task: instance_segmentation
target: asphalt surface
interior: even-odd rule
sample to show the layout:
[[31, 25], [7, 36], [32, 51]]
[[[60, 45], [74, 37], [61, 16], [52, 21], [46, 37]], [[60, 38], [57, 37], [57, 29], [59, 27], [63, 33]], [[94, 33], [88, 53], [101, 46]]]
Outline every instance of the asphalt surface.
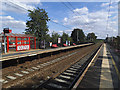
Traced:
[[[111, 55], [108, 51], [109, 51], [108, 44], [107, 46], [107, 57], [105, 56], [103, 56], [104, 49], [103, 46], [98, 56], [98, 58], [96, 58], [90, 67], [80, 83], [77, 88], [77, 90], [79, 90], [81, 88], [87, 88], [87, 89], [91, 88], [95, 88], [100, 89], [98, 88], [104, 87], [101, 89], [106, 88], [112, 89], [112, 87], [118, 90], [120, 89], [119, 87], [120, 85], [119, 86], [119, 81], [118, 74], [117, 74], [114, 66], [112, 62]], [[103, 61], [104, 59], [106, 63], [106, 59], [107, 61], [108, 59], [109, 67], [103, 68]], [[115, 60], [119, 60], [115, 58], [114, 57], [115, 62], [118, 62]], [[113, 51], [112, 54], [113, 56]], [[101, 83], [102, 81], [102, 85]]]

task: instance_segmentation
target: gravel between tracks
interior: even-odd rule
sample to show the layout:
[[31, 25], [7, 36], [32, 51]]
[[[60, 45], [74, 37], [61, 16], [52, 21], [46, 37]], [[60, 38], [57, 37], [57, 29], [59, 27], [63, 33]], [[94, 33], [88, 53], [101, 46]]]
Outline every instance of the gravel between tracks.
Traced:
[[[56, 58], [60, 57], [64, 55], [66, 55], [70, 53], [75, 52], [79, 50], [79, 52], [67, 58], [64, 58], [64, 59], [53, 64], [45, 67], [42, 69], [40, 69], [36, 71], [33, 74], [33, 72], [28, 75], [24, 75], [24, 77], [19, 78], [15, 80], [11, 81], [11, 83], [3, 84], [3, 88], [7, 88], [8, 86], [10, 89], [11, 85], [13, 88], [26, 88], [30, 87], [29, 88], [40, 83], [41, 80], [46, 80], [50, 77], [51, 77], [56, 74], [60, 72], [66, 67], [70, 66], [71, 65], [79, 59], [79, 60], [85, 55], [89, 54], [95, 50], [100, 44], [96, 44], [98, 45], [94, 45], [82, 48], [67, 52], [61, 53], [57, 55], [53, 55], [51, 58], [50, 56], [48, 57], [42, 58], [38, 60], [34, 60], [30, 62], [26, 62], [23, 64], [19, 64], [21, 65], [11, 67], [5, 68], [1, 71], [3, 71], [3, 76], [10, 74], [10, 73], [18, 71], [19, 73], [19, 70], [22, 70], [26, 68], [30, 68], [29, 67], [37, 65], [41, 63], [47, 62]], [[24, 66], [21, 68], [19, 67]]]

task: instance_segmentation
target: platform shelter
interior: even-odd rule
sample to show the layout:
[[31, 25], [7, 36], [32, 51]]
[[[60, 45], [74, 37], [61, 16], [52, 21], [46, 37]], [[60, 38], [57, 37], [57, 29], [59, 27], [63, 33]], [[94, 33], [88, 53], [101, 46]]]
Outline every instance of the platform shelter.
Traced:
[[[21, 34], [11, 33], [7, 33], [5, 34], [6, 44], [7, 52], [9, 52], [9, 50], [14, 50], [18, 51], [25, 50], [36, 49], [36, 37], [35, 37], [31, 35]], [[0, 36], [1, 36], [2, 46], [4, 47], [4, 33], [1, 33]], [[4, 48], [2, 49], [4, 50]]]

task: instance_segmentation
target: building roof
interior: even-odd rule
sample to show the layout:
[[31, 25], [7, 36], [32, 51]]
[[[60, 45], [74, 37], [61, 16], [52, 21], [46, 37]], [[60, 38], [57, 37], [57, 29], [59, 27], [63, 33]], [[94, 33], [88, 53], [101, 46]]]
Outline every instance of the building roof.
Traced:
[[[9, 36], [18, 37], [35, 37], [32, 35], [22, 34], [10, 33], [6, 33], [5, 36]], [[4, 36], [3, 32], [2, 34], [1, 32], [0, 36]]]

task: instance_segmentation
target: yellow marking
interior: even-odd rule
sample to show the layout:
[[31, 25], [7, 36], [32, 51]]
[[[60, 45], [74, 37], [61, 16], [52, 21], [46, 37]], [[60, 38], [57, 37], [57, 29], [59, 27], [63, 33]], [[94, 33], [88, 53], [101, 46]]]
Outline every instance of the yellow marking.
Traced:
[[110, 53], [112, 61], [114, 66], [119, 79], [120, 81], [120, 73], [118, 69], [112, 56], [111, 53]]
[[[101, 90], [101, 88], [113, 88], [112, 78], [110, 68], [110, 63], [109, 65], [110, 61], [109, 63], [108, 58], [103, 58], [102, 60], [102, 64], [101, 69], [102, 67], [101, 71], [100, 80], [99, 90]], [[107, 57], [105, 56], [107, 56], [107, 51], [106, 44], [104, 44], [103, 52], [103, 56]], [[111, 62], [112, 62], [112, 61], [111, 60]], [[108, 72], [107, 73], [107, 71], [108, 71]]]

